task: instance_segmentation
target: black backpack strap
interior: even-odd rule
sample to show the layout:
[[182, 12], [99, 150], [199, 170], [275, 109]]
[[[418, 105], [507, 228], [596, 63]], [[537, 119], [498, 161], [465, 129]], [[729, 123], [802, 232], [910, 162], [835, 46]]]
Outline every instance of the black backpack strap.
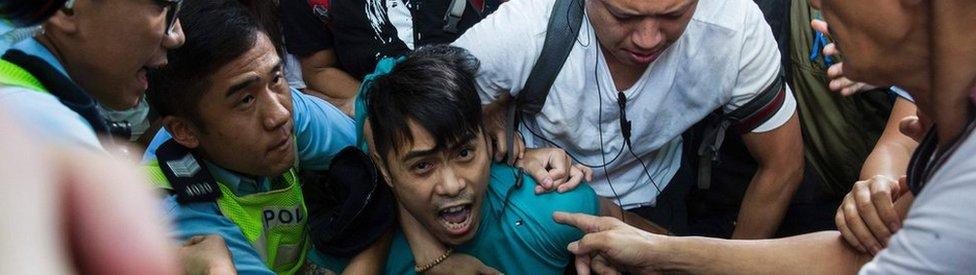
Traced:
[[216, 181], [206, 167], [190, 150], [171, 139], [162, 144], [156, 151], [157, 158], [160, 168], [172, 187], [172, 191], [176, 196], [177, 202], [181, 204], [204, 202], [213, 202], [222, 195]]
[[97, 108], [97, 102], [92, 98], [73, 81], [50, 64], [38, 57], [27, 54], [19, 50], [11, 49], [4, 54], [2, 59], [17, 65], [26, 70], [36, 78], [47, 88], [48, 92], [58, 98], [61, 103], [84, 118], [98, 134], [109, 134], [109, 128], [106, 120]]
[[509, 107], [514, 109], [509, 111], [507, 116], [506, 133], [508, 152], [512, 152], [519, 119], [523, 115], [534, 115], [539, 113], [544, 105], [554, 81], [567, 59], [579, 34], [584, 16], [583, 0], [556, 0], [550, 15], [542, 51], [532, 69], [523, 88], [513, 102], [515, 106]]
[[583, 20], [584, 12], [581, 0], [556, 0], [551, 14], [543, 47], [539, 57], [534, 65], [526, 82], [515, 101], [519, 111], [528, 115], [534, 115], [541, 111], [554, 81], [564, 64], [573, 47], [572, 46], [576, 40]]
[[444, 22], [445, 24], [442, 29], [447, 33], [456, 34], [458, 31], [457, 27], [459, 23], [462, 18], [464, 11], [467, 5], [467, 0], [452, 0], [449, 5], [444, 17]]
[[761, 92], [753, 99], [734, 111], [728, 113], [716, 112], [708, 117], [703, 130], [701, 143], [698, 149], [699, 163], [698, 187], [705, 190], [710, 188], [712, 162], [717, 160], [719, 151], [724, 141], [727, 130], [731, 129], [736, 134], [744, 134], [753, 130], [774, 116], [784, 102], [787, 94], [782, 67], [780, 73], [776, 78], [773, 83]]

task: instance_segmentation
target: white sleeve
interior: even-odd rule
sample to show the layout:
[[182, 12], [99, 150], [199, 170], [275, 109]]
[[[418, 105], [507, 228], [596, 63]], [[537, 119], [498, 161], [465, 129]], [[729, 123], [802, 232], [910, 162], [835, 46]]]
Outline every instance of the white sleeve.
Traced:
[[953, 158], [960, 158], [948, 162], [933, 177], [922, 192], [915, 199], [902, 228], [891, 237], [889, 245], [861, 270], [859, 274], [972, 274], [976, 269], [976, 233], [972, 232], [976, 225], [976, 211], [973, 199], [976, 194], [976, 162], [970, 157], [976, 154], [976, 139], [969, 138], [961, 148], [953, 154]]
[[481, 66], [476, 79], [478, 91], [483, 104], [490, 103], [506, 92], [516, 95], [522, 88], [541, 51], [549, 16], [555, 0], [512, 0], [501, 4], [496, 11], [469, 29], [452, 44], [466, 49], [479, 60]]
[[784, 84], [784, 88], [786, 89], [783, 103], [773, 116], [769, 118], [763, 123], [756, 127], [750, 132], [759, 133], [770, 131], [776, 129], [786, 123], [792, 116], [795, 113], [797, 104], [794, 97], [791, 89], [788, 85]]
[[[745, 17], [743, 25], [743, 33], [737, 74], [735, 85], [732, 90], [730, 102], [723, 107], [725, 112], [731, 112], [748, 103], [768, 87], [773, 84], [780, 75], [781, 67], [781, 55], [770, 29], [761, 12], [755, 4], [748, 2], [745, 12]], [[794, 112], [796, 107], [796, 102], [789, 87], [785, 86], [787, 92], [784, 100], [775, 114], [755, 128], [751, 132], [763, 132], [775, 129], [787, 122]]]

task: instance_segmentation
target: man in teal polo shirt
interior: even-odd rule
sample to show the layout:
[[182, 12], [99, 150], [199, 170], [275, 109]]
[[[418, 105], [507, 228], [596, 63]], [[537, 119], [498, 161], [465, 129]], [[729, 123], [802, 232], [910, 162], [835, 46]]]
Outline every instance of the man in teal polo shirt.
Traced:
[[[560, 274], [573, 258], [565, 247], [584, 232], [553, 222], [550, 215], [556, 211], [586, 213], [594, 215], [610, 214], [610, 204], [597, 196], [591, 188], [585, 184], [565, 193], [534, 194], [535, 180], [517, 168], [492, 162], [488, 137], [484, 133], [480, 102], [473, 81], [479, 63], [463, 49], [447, 46], [432, 46], [419, 49], [393, 68], [388, 75], [378, 77], [366, 97], [368, 121], [365, 130], [371, 153], [398, 201], [401, 225], [405, 229], [394, 236], [385, 269], [386, 274], [422, 273], [438, 265], [455, 253], [467, 254], [502, 272], [514, 274]], [[334, 270], [342, 270], [343, 259], [325, 256], [317, 260]], [[424, 237], [432, 237], [448, 248], [440, 250], [424, 246]], [[626, 219], [650, 229], [651, 225], [631, 214]]]

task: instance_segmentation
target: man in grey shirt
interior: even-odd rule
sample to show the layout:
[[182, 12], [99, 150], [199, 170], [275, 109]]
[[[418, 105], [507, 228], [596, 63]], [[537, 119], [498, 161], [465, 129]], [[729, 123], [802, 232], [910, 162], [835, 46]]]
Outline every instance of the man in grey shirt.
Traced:
[[[946, 20], [948, 13], [970, 14], [976, 11], [976, 6], [969, 4], [954, 6], [955, 0], [938, 2], [897, 0], [814, 0], [811, 4], [823, 10], [825, 19], [832, 25], [832, 35], [845, 54], [844, 72], [849, 77], [870, 83], [904, 86], [916, 100], [919, 112], [932, 118], [932, 126], [913, 157], [907, 179], [912, 199], [901, 227], [888, 242], [888, 246], [875, 256], [860, 252], [850, 245], [834, 230], [775, 240], [740, 241], [662, 236], [639, 231], [612, 219], [575, 214], [556, 213], [554, 219], [577, 227], [589, 233], [567, 248], [577, 255], [579, 273], [588, 274], [590, 269], [603, 274], [612, 269], [640, 274], [665, 271], [679, 271], [702, 274], [919, 274], [967, 274], [976, 270], [976, 236], [972, 230], [976, 225], [973, 197], [976, 193], [976, 138], [973, 134], [976, 106], [971, 97], [973, 78], [972, 65], [958, 62], [975, 58], [958, 49], [972, 46], [970, 35], [961, 35], [972, 24], [973, 19]], [[930, 48], [930, 36], [935, 39], [937, 48]], [[928, 32], [930, 24], [934, 24], [937, 34]], [[931, 72], [939, 72], [936, 78]]]

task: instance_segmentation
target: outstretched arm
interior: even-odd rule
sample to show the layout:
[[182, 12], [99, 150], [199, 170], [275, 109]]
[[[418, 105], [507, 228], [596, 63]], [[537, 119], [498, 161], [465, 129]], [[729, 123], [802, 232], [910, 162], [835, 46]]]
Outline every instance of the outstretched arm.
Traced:
[[382, 274], [391, 244], [393, 231], [391, 229], [365, 250], [353, 257], [348, 266], [343, 270], [342, 274]]
[[[609, 217], [596, 217], [583, 214], [556, 213], [553, 218], [558, 222], [574, 226], [588, 233], [582, 239], [569, 245], [569, 250], [578, 256], [585, 258], [599, 256], [607, 259], [622, 271], [638, 274], [647, 274], [659, 272], [678, 272], [696, 274], [786, 274], [791, 273], [818, 274], [852, 274], [871, 259], [869, 255], [859, 253], [847, 246], [837, 231], [821, 232], [781, 239], [763, 240], [730, 240], [696, 237], [672, 237], [648, 233]], [[588, 266], [577, 266], [579, 274], [590, 274]]]

